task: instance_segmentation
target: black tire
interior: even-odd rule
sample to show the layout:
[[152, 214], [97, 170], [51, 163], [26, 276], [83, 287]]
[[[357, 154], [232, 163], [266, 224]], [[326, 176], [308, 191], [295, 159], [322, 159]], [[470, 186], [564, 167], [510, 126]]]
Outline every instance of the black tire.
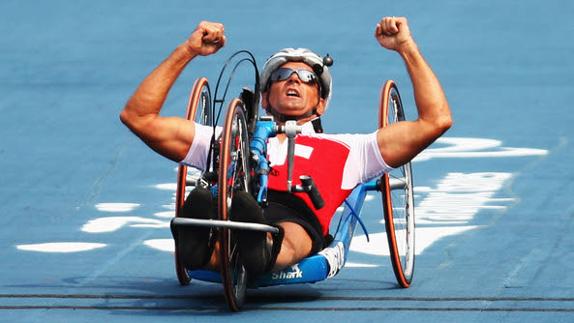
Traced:
[[[185, 117], [189, 120], [193, 120], [198, 123], [206, 125], [213, 125], [213, 118], [211, 106], [211, 98], [208, 80], [204, 78], [197, 79], [192, 88], [189, 99]], [[189, 193], [188, 188], [192, 186], [189, 179], [191, 178], [198, 179], [200, 174], [199, 170], [183, 165], [179, 165], [178, 169], [175, 208], [175, 217], [181, 216], [181, 210], [184, 204], [185, 199]], [[176, 244], [175, 248], [175, 264], [177, 277], [181, 285], [189, 285], [191, 278], [186, 269], [181, 265]]]
[[[235, 98], [229, 106], [221, 137], [220, 147], [218, 179], [218, 212], [220, 220], [229, 220], [229, 213], [233, 196], [236, 191], [249, 191], [250, 174], [249, 169], [249, 142], [245, 109], [241, 100]], [[244, 302], [247, 280], [246, 272], [239, 258], [235, 236], [231, 229], [221, 229], [219, 233], [219, 247], [222, 282], [224, 286], [225, 295], [229, 308], [233, 311], [238, 311]]]
[[[385, 223], [392, 266], [399, 285], [404, 288], [408, 288], [413, 280], [415, 253], [415, 228], [413, 182], [411, 164], [410, 162], [382, 176], [380, 182], [380, 189], [382, 197]], [[379, 128], [388, 126], [393, 123], [404, 121], [405, 116], [401, 99], [396, 84], [392, 81], [387, 81], [382, 90], [379, 120]]]

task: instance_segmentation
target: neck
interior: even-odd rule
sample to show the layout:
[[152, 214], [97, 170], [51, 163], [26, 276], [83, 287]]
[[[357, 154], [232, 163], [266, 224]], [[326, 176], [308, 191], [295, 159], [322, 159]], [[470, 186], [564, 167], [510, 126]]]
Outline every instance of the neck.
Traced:
[[286, 121], [293, 120], [297, 121], [299, 123], [304, 123], [311, 120], [317, 116], [315, 108], [302, 115], [294, 116], [290, 116], [282, 114], [270, 107], [266, 111], [273, 116], [275, 120], [276, 121], [280, 123], [285, 123]]
[[321, 122], [320, 115], [317, 114], [315, 108], [307, 113], [301, 116], [286, 116], [277, 112], [274, 109], [270, 108], [266, 111], [273, 116], [276, 122], [283, 124], [289, 120], [296, 120], [299, 125], [304, 124], [308, 122], [312, 122], [314, 129], [316, 133], [323, 133], [322, 123]]

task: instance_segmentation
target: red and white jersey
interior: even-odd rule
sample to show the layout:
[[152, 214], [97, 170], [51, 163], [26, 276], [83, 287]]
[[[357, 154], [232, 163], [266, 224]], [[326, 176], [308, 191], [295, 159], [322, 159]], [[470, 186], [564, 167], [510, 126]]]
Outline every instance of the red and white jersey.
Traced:
[[[304, 175], [311, 176], [325, 202], [324, 207], [318, 210], [314, 208], [312, 203], [306, 193], [293, 193], [303, 200], [316, 215], [322, 226], [324, 235], [328, 233], [329, 224], [336, 210], [348, 196], [356, 185], [366, 182], [393, 169], [385, 163], [380, 153], [376, 138], [376, 132], [368, 134], [318, 134], [313, 132], [312, 127], [306, 126], [302, 134], [296, 136], [293, 175], [293, 185], [300, 185], [299, 176]], [[287, 192], [287, 140], [281, 142], [276, 138], [269, 138], [267, 150], [271, 168], [269, 175], [269, 189]], [[203, 169], [206, 161], [212, 132], [212, 128], [196, 124], [196, 135], [187, 155], [181, 163]], [[222, 131], [216, 128], [216, 132]]]

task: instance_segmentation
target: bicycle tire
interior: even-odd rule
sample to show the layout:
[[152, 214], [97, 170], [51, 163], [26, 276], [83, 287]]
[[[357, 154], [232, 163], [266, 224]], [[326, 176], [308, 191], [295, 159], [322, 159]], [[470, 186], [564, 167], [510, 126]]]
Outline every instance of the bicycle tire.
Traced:
[[[212, 126], [213, 120], [211, 105], [212, 104], [208, 80], [204, 77], [196, 80], [190, 93], [185, 116], [186, 120], [193, 120], [200, 124]], [[183, 205], [188, 193], [188, 187], [192, 186], [188, 182], [188, 177], [196, 175], [197, 171], [192, 175], [192, 168], [185, 165], [178, 165], [175, 207], [175, 216], [180, 218]], [[187, 271], [181, 263], [176, 244], [174, 253], [175, 257], [175, 264], [177, 277], [181, 285], [189, 285], [191, 278]]]
[[[249, 167], [249, 142], [245, 108], [242, 101], [236, 98], [230, 103], [223, 128], [220, 145], [218, 180], [218, 212], [220, 220], [230, 220], [229, 213], [234, 192], [239, 190], [244, 191], [249, 191], [250, 176]], [[224, 287], [226, 301], [231, 311], [239, 311], [244, 301], [247, 282], [246, 272], [239, 257], [235, 236], [231, 229], [220, 229], [219, 234], [219, 246], [222, 282]]]
[[[412, 281], [414, 272], [415, 252], [415, 228], [413, 183], [411, 162], [409, 162], [382, 176], [380, 182], [380, 190], [382, 198], [384, 216], [391, 261], [395, 276], [399, 285], [404, 288], [408, 288]], [[379, 129], [394, 123], [404, 121], [405, 117], [402, 103], [398, 89], [395, 82], [388, 80], [383, 87], [381, 95], [379, 122]]]

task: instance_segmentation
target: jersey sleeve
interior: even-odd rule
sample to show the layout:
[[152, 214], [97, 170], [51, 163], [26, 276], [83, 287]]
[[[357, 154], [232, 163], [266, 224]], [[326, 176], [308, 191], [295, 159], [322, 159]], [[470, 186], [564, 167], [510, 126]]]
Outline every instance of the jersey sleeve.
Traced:
[[367, 182], [385, 173], [390, 172], [393, 168], [388, 165], [384, 160], [381, 154], [378, 146], [376, 132], [368, 134], [354, 134], [336, 135], [336, 139], [343, 141], [349, 146], [350, 150], [349, 155], [344, 168], [343, 175], [342, 188], [347, 189], [352, 189], [358, 184]]
[[[213, 128], [210, 126], [202, 125], [195, 122], [195, 135], [189, 150], [186, 156], [180, 163], [188, 166], [192, 166], [199, 169], [204, 170], [207, 163], [207, 159], [210, 147], [210, 144], [213, 133]], [[219, 135], [221, 132], [221, 128], [217, 126], [216, 131], [216, 135]]]

